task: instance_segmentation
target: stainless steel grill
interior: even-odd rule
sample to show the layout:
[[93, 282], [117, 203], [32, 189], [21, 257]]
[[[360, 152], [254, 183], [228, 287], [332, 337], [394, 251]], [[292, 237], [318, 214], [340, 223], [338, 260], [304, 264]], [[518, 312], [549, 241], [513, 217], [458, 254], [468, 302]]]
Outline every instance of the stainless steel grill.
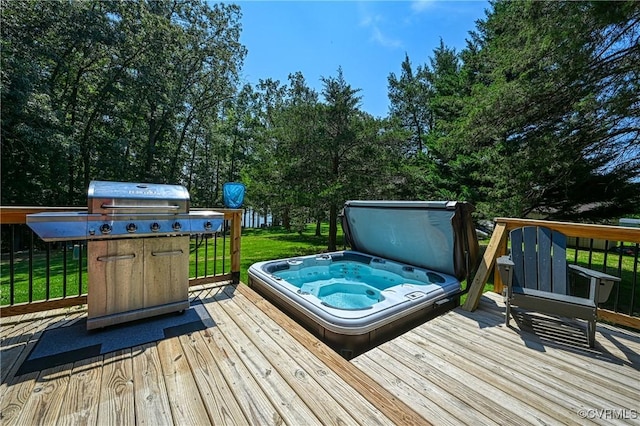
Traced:
[[189, 193], [183, 186], [139, 183], [92, 181], [88, 189], [88, 212], [40, 213], [27, 216], [27, 223], [44, 241], [87, 240], [89, 289], [87, 298], [88, 310], [87, 328], [92, 329], [170, 312], [182, 311], [188, 308], [189, 234], [214, 233], [219, 230], [223, 222], [223, 213], [211, 211], [200, 211], [190, 212]]

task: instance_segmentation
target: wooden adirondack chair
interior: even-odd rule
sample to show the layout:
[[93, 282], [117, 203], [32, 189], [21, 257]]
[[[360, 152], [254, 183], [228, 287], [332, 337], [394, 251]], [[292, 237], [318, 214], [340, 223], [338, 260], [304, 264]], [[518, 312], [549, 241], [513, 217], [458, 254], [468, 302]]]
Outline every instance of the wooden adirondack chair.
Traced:
[[[615, 281], [620, 281], [619, 277], [566, 263], [566, 235], [543, 227], [529, 226], [512, 230], [510, 234], [511, 244], [511, 255], [498, 258], [497, 263], [501, 278], [506, 286], [506, 325], [509, 326], [512, 305], [525, 309], [564, 317], [582, 319], [588, 321], [587, 332], [589, 347], [594, 347], [598, 303], [606, 302]], [[589, 280], [589, 297], [580, 297], [569, 294], [569, 284], [571, 273]]]

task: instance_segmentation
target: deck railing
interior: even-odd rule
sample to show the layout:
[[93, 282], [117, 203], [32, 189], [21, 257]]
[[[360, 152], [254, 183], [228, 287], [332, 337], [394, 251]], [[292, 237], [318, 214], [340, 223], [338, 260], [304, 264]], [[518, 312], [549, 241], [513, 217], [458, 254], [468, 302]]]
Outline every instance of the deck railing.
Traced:
[[639, 276], [640, 228], [559, 222], [510, 218], [497, 218], [491, 239], [471, 285], [467, 299], [463, 307], [467, 310], [476, 310], [485, 285], [493, 271], [494, 291], [501, 294], [503, 290], [503, 283], [494, 267], [496, 259], [508, 253], [508, 235], [510, 230], [524, 226], [543, 226], [563, 233], [568, 237], [574, 237], [567, 250], [568, 261], [583, 266], [621, 277], [621, 282], [616, 284], [607, 302], [601, 304], [598, 313], [600, 319], [640, 329], [640, 280]]
[[[85, 207], [0, 207], [0, 225], [2, 236], [2, 253], [0, 261], [0, 313], [2, 317], [86, 304], [88, 290], [86, 241], [43, 242], [26, 224], [26, 215], [39, 212], [64, 211], [87, 211]], [[190, 247], [190, 286], [227, 281], [238, 283], [240, 278], [241, 229], [242, 209], [211, 208], [225, 214], [222, 229], [214, 234], [192, 235]]]

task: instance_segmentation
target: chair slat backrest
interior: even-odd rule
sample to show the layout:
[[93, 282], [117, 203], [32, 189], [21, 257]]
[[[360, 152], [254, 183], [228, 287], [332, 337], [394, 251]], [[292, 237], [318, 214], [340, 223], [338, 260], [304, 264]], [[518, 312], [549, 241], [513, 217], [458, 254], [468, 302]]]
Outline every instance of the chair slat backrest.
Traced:
[[542, 227], [529, 226], [512, 230], [510, 234], [511, 244], [511, 258], [514, 263], [513, 282], [515, 286], [562, 294], [567, 294], [566, 238], [565, 234]]

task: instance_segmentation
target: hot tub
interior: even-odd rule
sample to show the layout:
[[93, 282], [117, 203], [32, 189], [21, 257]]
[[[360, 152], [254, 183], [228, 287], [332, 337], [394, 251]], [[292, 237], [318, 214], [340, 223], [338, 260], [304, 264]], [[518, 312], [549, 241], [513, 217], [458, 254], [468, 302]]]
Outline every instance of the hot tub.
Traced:
[[343, 227], [350, 246], [355, 249], [322, 254], [259, 262], [249, 268], [249, 285], [348, 359], [458, 305], [460, 296], [464, 290], [460, 281], [468, 271], [469, 260], [477, 256], [477, 242], [474, 231], [469, 233], [463, 224], [470, 223], [470, 207], [467, 203], [435, 202], [383, 202], [351, 201], [344, 204]]

